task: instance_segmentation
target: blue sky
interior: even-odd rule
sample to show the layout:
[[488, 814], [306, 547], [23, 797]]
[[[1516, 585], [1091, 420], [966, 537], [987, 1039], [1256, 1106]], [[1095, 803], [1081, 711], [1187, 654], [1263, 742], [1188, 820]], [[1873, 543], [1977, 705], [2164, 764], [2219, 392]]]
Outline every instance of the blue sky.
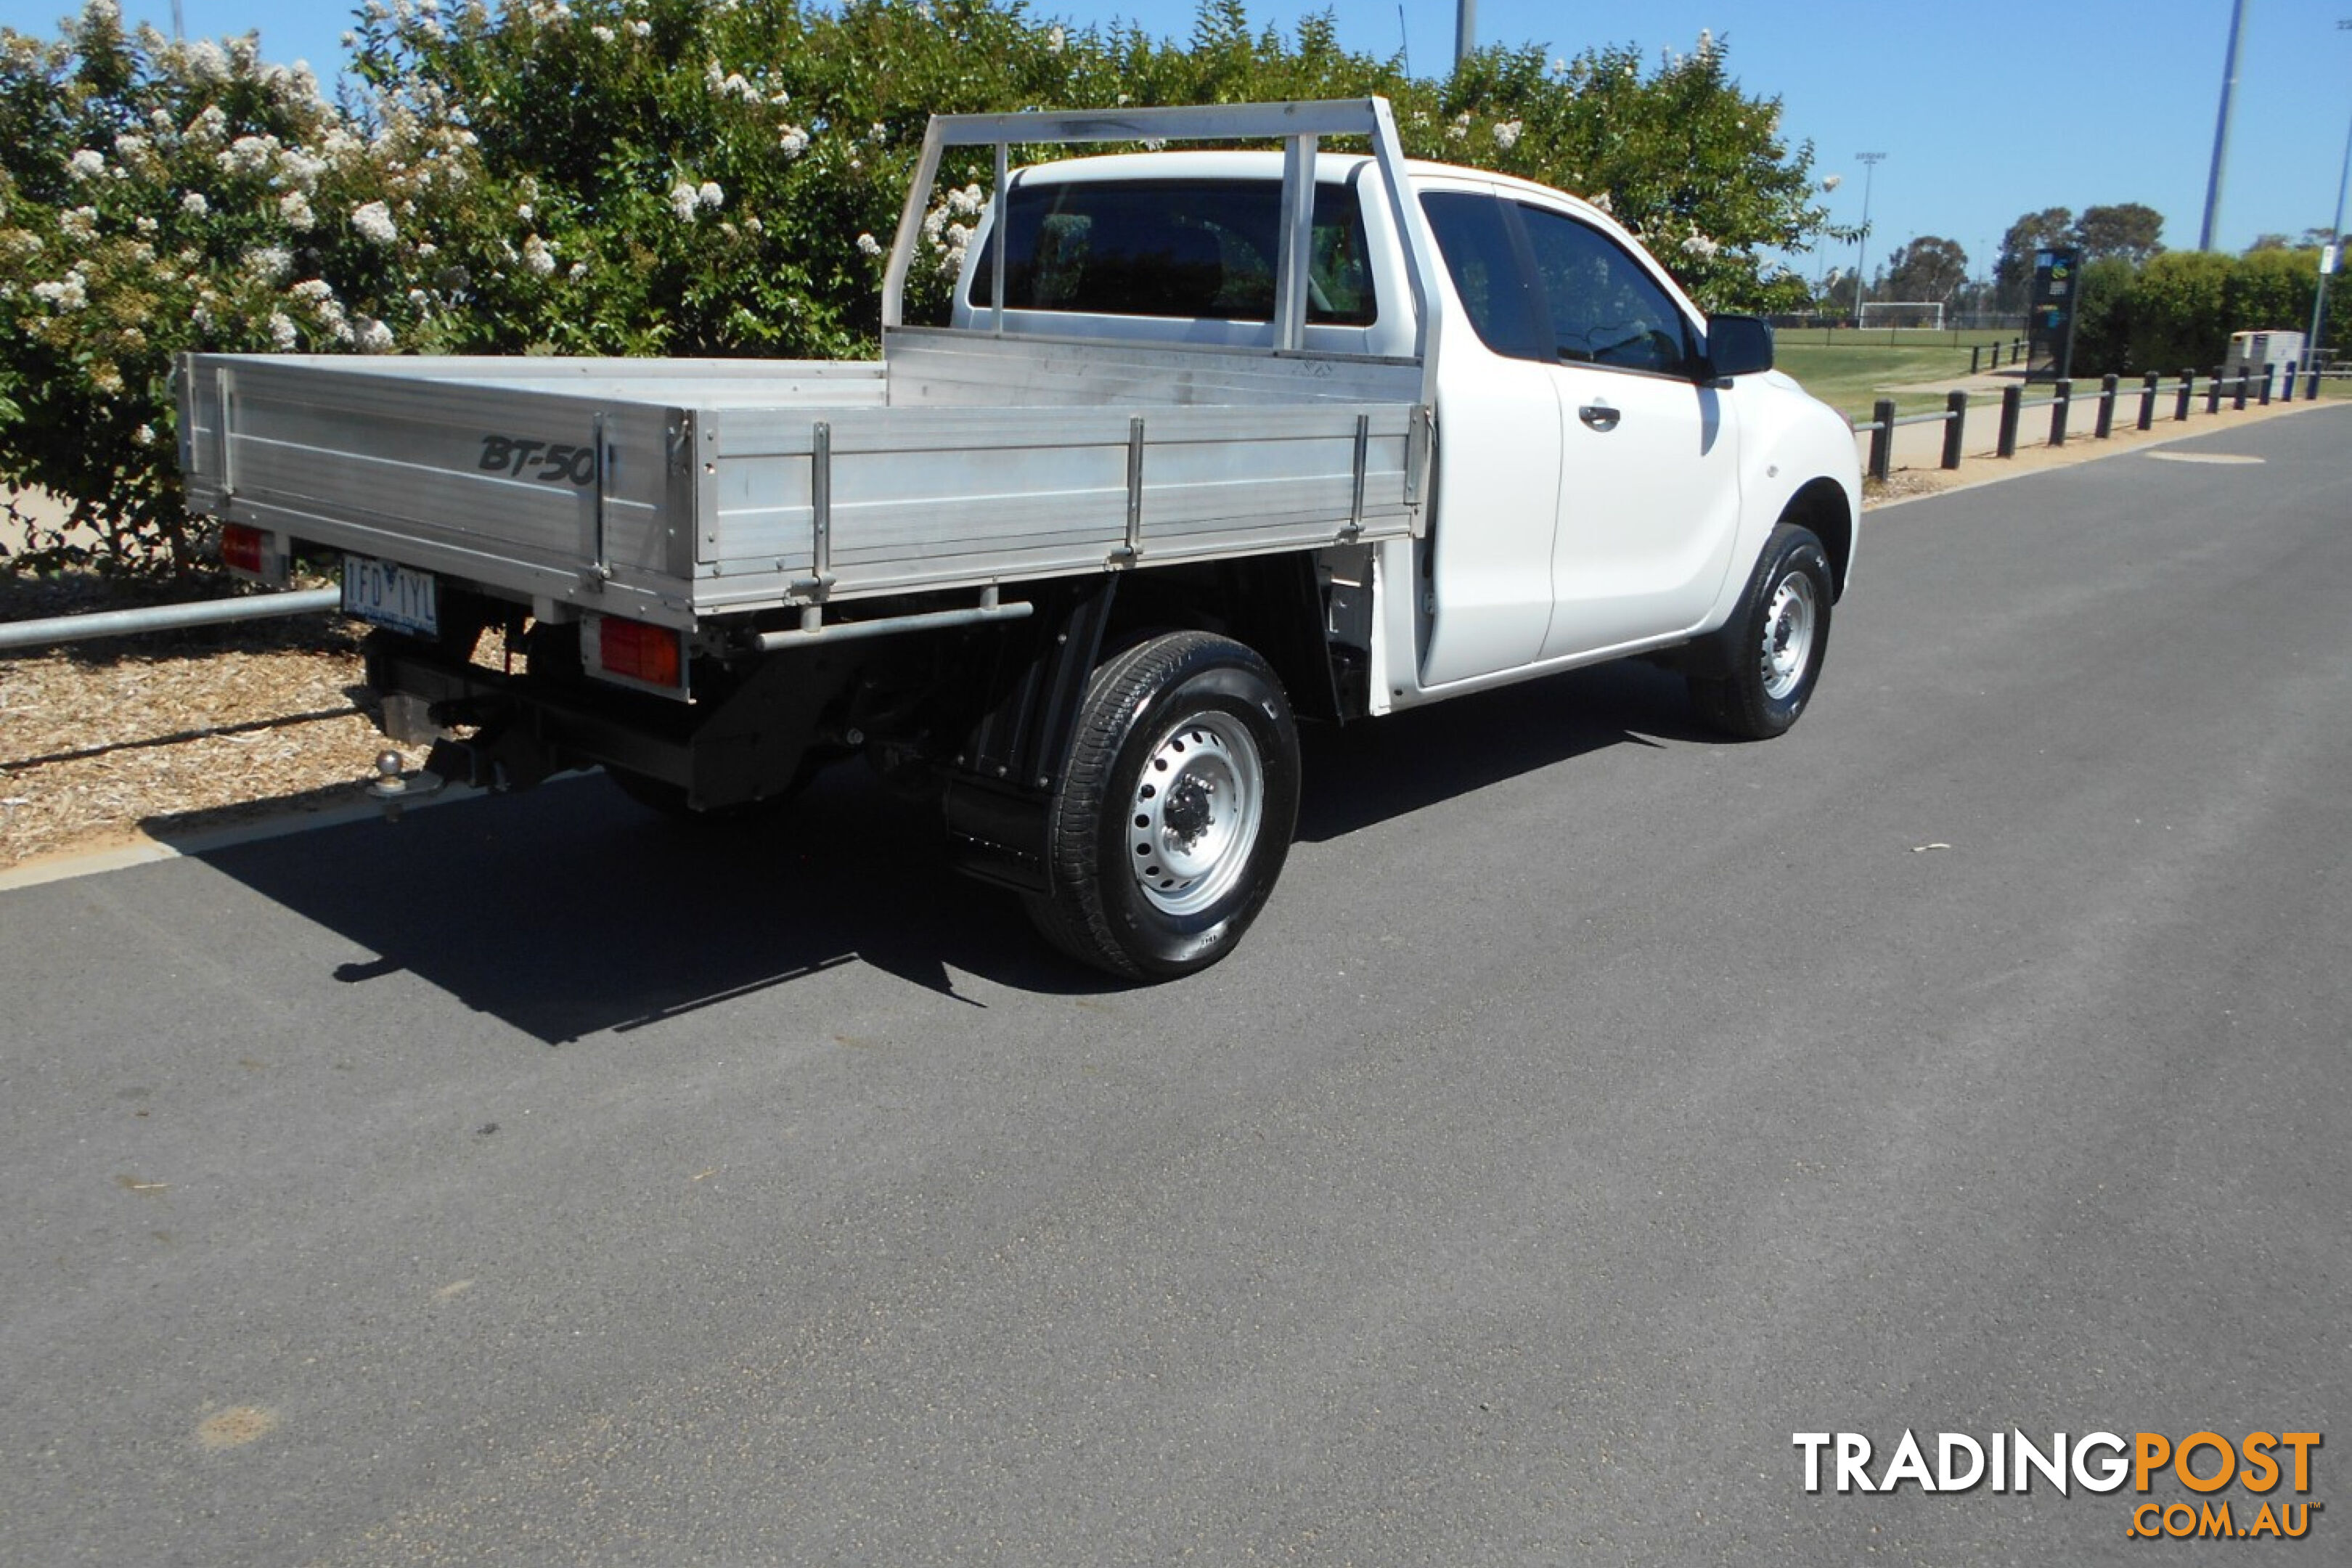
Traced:
[[[1787, 132], [1813, 143], [1820, 171], [1848, 176], [1831, 202], [1837, 222], [1860, 220], [1864, 184], [1856, 153], [1885, 152], [1870, 186], [1871, 258], [1920, 233], [1957, 239], [1981, 276], [2008, 225], [2027, 210], [2140, 201], [2165, 214], [2168, 246], [2194, 247], [2202, 216], [2230, 25], [2230, 0], [2072, 0], [2064, 5], [2003, 0], [1903, 9], [1853, 0], [1653, 0], [1637, 6], [1479, 0], [1481, 41], [1543, 44], [1557, 56], [1601, 43], [1687, 49], [1704, 26], [1728, 43], [1730, 69], [1749, 92], [1781, 98]], [[2265, 230], [2294, 234], [2331, 222], [2352, 106], [2352, 0], [2250, 0], [2217, 243], [2238, 250]], [[266, 58], [307, 58], [324, 79], [340, 60], [348, 7], [292, 0], [181, 0], [187, 35], [219, 37], [259, 29]], [[1450, 59], [1455, 15], [1451, 0], [1339, 0], [1333, 9], [1346, 47], [1382, 54], [1407, 47], [1413, 67], [1428, 75]], [[1038, 0], [1032, 14], [1080, 24], [1131, 19], [1155, 35], [1181, 37], [1191, 31], [1192, 0]], [[47, 36], [69, 6], [58, 0], [0, 0], [0, 24]], [[1286, 26], [1320, 5], [1252, 1], [1253, 18]], [[170, 0], [123, 0], [125, 17], [170, 26]], [[1853, 247], [1829, 254], [1829, 264], [1852, 266]]]

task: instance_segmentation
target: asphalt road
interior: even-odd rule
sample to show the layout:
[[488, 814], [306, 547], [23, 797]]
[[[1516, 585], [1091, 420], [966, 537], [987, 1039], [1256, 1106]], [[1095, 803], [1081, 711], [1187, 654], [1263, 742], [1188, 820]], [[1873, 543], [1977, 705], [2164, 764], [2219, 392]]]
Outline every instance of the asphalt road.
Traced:
[[[2350, 1561], [2347, 1048], [2352, 1004], [2352, 410], [2320, 410], [2169, 447], [2262, 459], [2214, 465], [2131, 455], [1875, 512], [1814, 710], [1786, 741], [1723, 745], [1692, 730], [1675, 683], [1646, 668], [1586, 673], [1315, 740], [1303, 836], [1274, 905], [1234, 960], [1186, 984], [1122, 992], [1042, 955], [1010, 901], [943, 874], [923, 817], [844, 781], [764, 837], [681, 836], [589, 781], [0, 895], [0, 1561], [29, 1564], [1234, 1563], [2077, 1563]], [[1793, 1432], [1859, 1432], [1887, 1450], [1917, 1434], [2317, 1431], [2305, 1541], [2252, 1547], [2129, 1540], [2133, 1506], [2188, 1491], [1807, 1494]]]

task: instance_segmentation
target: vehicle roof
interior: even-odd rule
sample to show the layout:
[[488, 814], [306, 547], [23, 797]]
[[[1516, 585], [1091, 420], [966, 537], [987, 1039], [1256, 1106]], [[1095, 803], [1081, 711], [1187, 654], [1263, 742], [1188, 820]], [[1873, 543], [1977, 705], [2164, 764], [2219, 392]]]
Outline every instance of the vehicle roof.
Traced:
[[[1273, 151], [1187, 150], [1097, 155], [1025, 166], [1017, 173], [1023, 184], [1050, 184], [1159, 179], [1280, 179], [1284, 155]], [[1459, 180], [1486, 184], [1569, 203], [1580, 211], [1607, 220], [1609, 215], [1580, 197], [1505, 173], [1416, 159], [1405, 162], [1408, 176], [1415, 180]], [[1317, 154], [1316, 179], [1318, 184], [1344, 183], [1375, 162], [1370, 154], [1324, 152]]]

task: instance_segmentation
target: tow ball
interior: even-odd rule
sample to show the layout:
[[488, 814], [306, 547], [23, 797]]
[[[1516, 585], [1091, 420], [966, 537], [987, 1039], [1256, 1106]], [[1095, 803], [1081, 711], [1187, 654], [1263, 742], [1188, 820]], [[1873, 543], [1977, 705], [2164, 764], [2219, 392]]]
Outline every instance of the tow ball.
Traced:
[[374, 763], [374, 776], [365, 782], [368, 794], [382, 805], [385, 822], [400, 821], [405, 803], [435, 795], [446, 786], [447, 778], [425, 769], [407, 773], [403, 771], [404, 757], [398, 751], [388, 749], [377, 754]]

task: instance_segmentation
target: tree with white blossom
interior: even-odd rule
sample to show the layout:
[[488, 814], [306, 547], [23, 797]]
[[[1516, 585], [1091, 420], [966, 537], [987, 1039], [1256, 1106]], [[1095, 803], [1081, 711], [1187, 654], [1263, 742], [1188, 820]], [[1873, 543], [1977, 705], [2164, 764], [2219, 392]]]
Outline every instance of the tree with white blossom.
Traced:
[[[1538, 49], [1487, 48], [1438, 82], [1339, 47], [1330, 16], [1307, 16], [1290, 37], [1252, 25], [1243, 0], [1204, 0], [1187, 40], [1037, 17], [1007, 0], [843, 0], [837, 9], [768, 0], [367, 0], [353, 21], [342, 100], [329, 102], [309, 69], [266, 63], [256, 38], [178, 43], [122, 24], [110, 0], [93, 0], [50, 41], [0, 30], [0, 314], [16, 330], [0, 351], [0, 483], [41, 486], [77, 500], [75, 520], [107, 531], [111, 563], [194, 564], [201, 553], [179, 510], [170, 361], [182, 350], [847, 356], [872, 353], [878, 332], [878, 284], [929, 113], [1388, 95], [1411, 154], [1495, 167], [1588, 195], [1638, 234], [1709, 308], [1773, 308], [1802, 282], [1759, 264], [1762, 251], [1801, 249], [1826, 230], [1809, 150], [1781, 138], [1778, 103], [1740, 90], [1717, 39], [1662, 59], [1613, 48], [1553, 60]], [[986, 202], [986, 152], [954, 150], [919, 229], [909, 310], [937, 317]]]

